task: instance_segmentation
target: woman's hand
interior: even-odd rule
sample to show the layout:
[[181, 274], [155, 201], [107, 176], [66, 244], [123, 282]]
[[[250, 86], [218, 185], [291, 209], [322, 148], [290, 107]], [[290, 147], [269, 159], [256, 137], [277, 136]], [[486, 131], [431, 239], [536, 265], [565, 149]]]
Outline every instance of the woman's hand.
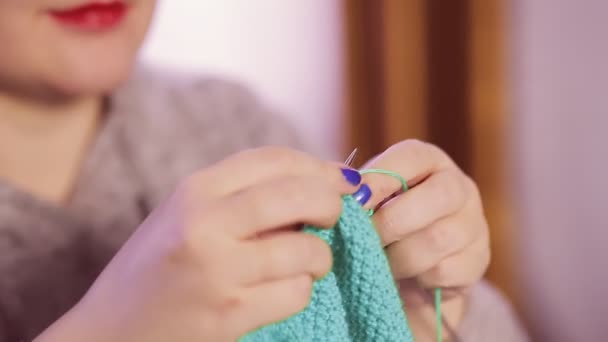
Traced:
[[[488, 226], [483, 211], [479, 192], [474, 182], [460, 170], [445, 153], [433, 145], [411, 139], [395, 145], [367, 164], [364, 168], [380, 168], [397, 172], [406, 179], [411, 190], [384, 203], [374, 215], [374, 220], [387, 252], [393, 273], [400, 285], [400, 289], [417, 341], [430, 332], [434, 334], [433, 308], [427, 304], [428, 293], [420, 289], [444, 288], [445, 303], [444, 312], [447, 322], [453, 326], [458, 325], [462, 318], [466, 302], [466, 290], [481, 279], [487, 268], [490, 258]], [[363, 182], [369, 184], [374, 193], [366, 207], [374, 207], [400, 190], [401, 184], [395, 179], [386, 175], [368, 174], [363, 177]]]
[[318, 160], [301, 153], [279, 148], [264, 148], [241, 153], [186, 179], [168, 201], [154, 212], [139, 228], [104, 271], [85, 297], [75, 308], [40, 337], [40, 341], [234, 341], [240, 336], [263, 325], [284, 319], [304, 309], [309, 302], [313, 281], [330, 270], [332, 262], [330, 248], [319, 238], [297, 231], [301, 223], [330, 228], [337, 222], [342, 208], [341, 195], [354, 192], [361, 178], [356, 171], [341, 169], [334, 164]]

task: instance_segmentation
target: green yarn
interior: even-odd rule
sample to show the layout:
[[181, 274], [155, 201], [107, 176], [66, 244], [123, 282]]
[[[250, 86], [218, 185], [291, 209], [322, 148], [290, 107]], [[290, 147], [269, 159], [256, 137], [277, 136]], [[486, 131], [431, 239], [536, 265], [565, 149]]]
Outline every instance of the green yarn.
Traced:
[[442, 296], [441, 292], [441, 288], [436, 288], [434, 292], [435, 296], [434, 295], [435, 301], [436, 324], [436, 334], [437, 342], [442, 342], [443, 340], [442, 334], [443, 330], [442, 312], [441, 308]]
[[361, 175], [370, 174], [381, 174], [385, 175], [390, 176], [398, 180], [401, 184], [403, 192], [407, 192], [409, 189], [409, 187], [406, 181], [402, 176], [395, 172], [387, 170], [381, 169], [366, 169], [359, 172]]
[[329, 230], [305, 227], [305, 231], [320, 237], [329, 244], [333, 252], [334, 264], [331, 272], [314, 284], [311, 302], [305, 310], [286, 320], [262, 328], [242, 338], [240, 342], [338, 342], [357, 341], [392, 342], [396, 341], [407, 342], [413, 341], [401, 300], [380, 239], [367, 212], [350, 196], [345, 196], [343, 200], [343, 210], [338, 222], [334, 228]]

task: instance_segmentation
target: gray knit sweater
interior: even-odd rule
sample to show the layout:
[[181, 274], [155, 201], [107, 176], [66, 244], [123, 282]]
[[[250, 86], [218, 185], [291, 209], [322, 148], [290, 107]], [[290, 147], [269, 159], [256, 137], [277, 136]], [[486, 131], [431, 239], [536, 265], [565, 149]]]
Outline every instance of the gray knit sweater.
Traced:
[[[178, 181], [185, 176], [242, 149], [266, 145], [300, 146], [298, 140], [289, 128], [257, 101], [251, 93], [236, 84], [209, 78], [195, 80], [148, 72], [137, 72], [129, 82], [110, 97], [107, 116], [84, 165], [74, 192], [68, 203], [61, 207], [43, 201], [0, 181], [0, 341], [17, 341], [30, 340], [77, 302], [120, 246], [159, 202], [170, 193]], [[507, 304], [488, 286], [482, 285], [474, 291], [471, 309], [460, 333], [464, 341], [525, 341], [522, 333]]]

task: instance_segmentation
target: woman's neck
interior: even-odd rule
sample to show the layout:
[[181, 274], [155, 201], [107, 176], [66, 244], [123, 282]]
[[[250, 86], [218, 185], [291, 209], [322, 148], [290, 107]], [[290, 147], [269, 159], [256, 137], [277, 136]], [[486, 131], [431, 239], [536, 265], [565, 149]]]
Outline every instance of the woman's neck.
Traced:
[[102, 97], [89, 97], [54, 103], [42, 103], [0, 94], [0, 178], [21, 189], [45, 200], [60, 204], [66, 201], [74, 187], [89, 146], [95, 134], [102, 109]]

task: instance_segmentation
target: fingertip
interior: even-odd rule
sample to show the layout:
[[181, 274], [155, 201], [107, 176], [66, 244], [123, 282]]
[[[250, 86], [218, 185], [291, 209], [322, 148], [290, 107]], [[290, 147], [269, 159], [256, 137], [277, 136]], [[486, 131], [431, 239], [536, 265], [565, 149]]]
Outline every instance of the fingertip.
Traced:
[[327, 252], [326, 261], [322, 270], [320, 274], [319, 279], [323, 278], [332, 271], [333, 267], [333, 256], [331, 248], [327, 243], [324, 243], [326, 252]]
[[342, 163], [332, 162], [328, 162], [324, 164], [323, 176], [323, 180], [332, 184], [340, 193], [342, 195], [351, 193], [361, 184], [363, 177], [358, 170]]
[[307, 274], [301, 274], [303, 275], [294, 276], [293, 279], [294, 287], [297, 288], [296, 293], [298, 293], [306, 297], [309, 297], [312, 291], [313, 284], [314, 282], [314, 278]]
[[343, 167], [342, 169], [341, 167], [341, 172], [344, 178], [350, 185], [355, 186], [359, 185], [361, 183], [362, 177], [359, 171], [351, 168]]
[[299, 275], [301, 276], [296, 276], [289, 280], [293, 289], [294, 296], [293, 300], [295, 301], [293, 308], [293, 310], [290, 314], [290, 316], [298, 313], [305, 309], [309, 306], [312, 298], [314, 282], [315, 279], [309, 275]]
[[370, 187], [366, 184], [362, 184], [356, 192], [352, 195], [355, 200], [362, 206], [363, 206], [368, 202], [372, 195], [372, 192]]
[[333, 258], [330, 246], [325, 241], [318, 237], [315, 237], [318, 246], [315, 250], [314, 260], [313, 278], [316, 280], [323, 278], [330, 272], [333, 266]]

